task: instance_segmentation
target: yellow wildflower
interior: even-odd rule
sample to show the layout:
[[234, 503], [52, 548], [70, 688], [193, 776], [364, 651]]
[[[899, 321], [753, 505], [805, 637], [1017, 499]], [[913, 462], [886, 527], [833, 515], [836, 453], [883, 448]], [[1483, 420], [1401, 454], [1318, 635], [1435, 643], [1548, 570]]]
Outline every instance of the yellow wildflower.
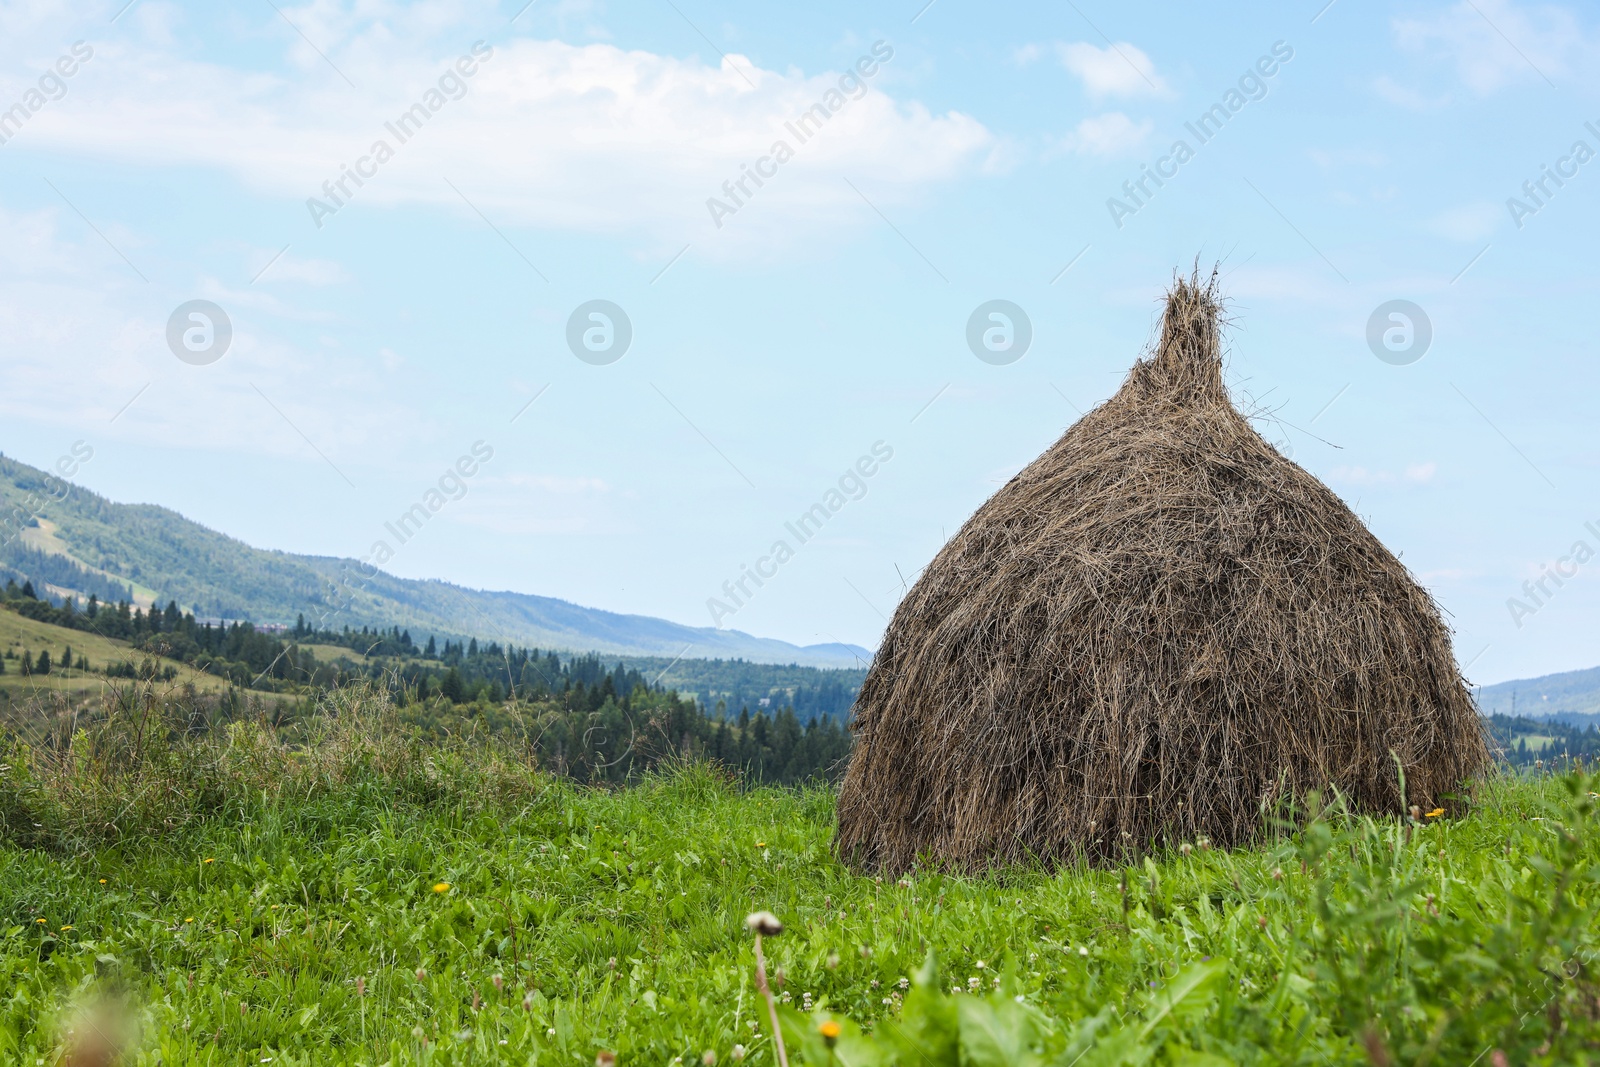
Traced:
[[1445, 813], [1445, 809], [1441, 808], [1436, 808], [1426, 813], [1426, 818], [1437, 818], [1443, 816]]
[[442, 894], [448, 891], [451, 887], [450, 883], [441, 881], [441, 882], [435, 884], [432, 888], [436, 894]]

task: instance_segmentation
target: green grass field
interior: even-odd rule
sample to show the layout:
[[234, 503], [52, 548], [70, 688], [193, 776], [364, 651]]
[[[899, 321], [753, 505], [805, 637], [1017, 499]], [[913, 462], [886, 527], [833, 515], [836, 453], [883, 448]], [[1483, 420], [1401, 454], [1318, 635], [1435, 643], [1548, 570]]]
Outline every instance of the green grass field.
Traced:
[[[75, 701], [100, 694], [106, 689], [106, 679], [98, 673], [109, 664], [125, 661], [137, 664], [149, 656], [131, 648], [128, 642], [107, 638], [93, 632], [69, 629], [34, 620], [10, 611], [0, 611], [0, 656], [12, 651], [18, 658], [5, 660], [5, 673], [0, 676], [0, 698], [19, 703], [57, 693]], [[34, 656], [45, 650], [56, 660], [69, 645], [75, 657], [82, 656], [88, 660], [91, 671], [57, 670], [46, 676], [22, 676], [20, 669], [20, 657], [25, 651]], [[177, 672], [176, 685], [192, 684], [200, 691], [215, 693], [227, 688], [226, 681], [175, 661], [162, 659], [162, 666], [172, 666]]]
[[767, 908], [788, 926], [764, 945], [779, 985], [790, 1063], [1011, 1064], [1587, 1064], [1600, 1054], [1600, 989], [1595, 980], [1600, 862], [1592, 778], [1497, 779], [1477, 785], [1459, 817], [1362, 819], [1326, 810], [1300, 832], [1229, 854], [1190, 841], [1110, 870], [1011, 871], [979, 879], [919, 871], [903, 879], [853, 875], [830, 855], [832, 797], [828, 789], [740, 791], [708, 767], [690, 767], [618, 792], [553, 780], [493, 748], [432, 748], [407, 737], [376, 699], [351, 693], [295, 748], [245, 722], [203, 739], [130, 742], [131, 719], [79, 737], [67, 756], [10, 751], [0, 766], [0, 1063], [85, 1063], [85, 1034], [125, 1032], [131, 1064], [591, 1064], [606, 1049], [622, 1063], [777, 1062], [766, 1007], [755, 989], [748, 912]]

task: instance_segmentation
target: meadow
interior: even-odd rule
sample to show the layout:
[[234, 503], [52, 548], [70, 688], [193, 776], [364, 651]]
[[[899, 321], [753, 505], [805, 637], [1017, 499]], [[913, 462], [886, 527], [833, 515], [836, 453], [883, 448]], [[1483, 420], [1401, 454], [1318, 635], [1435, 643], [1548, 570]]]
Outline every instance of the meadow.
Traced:
[[[0, 656], [4, 661], [4, 672], [0, 674], [0, 704], [24, 705], [56, 695], [74, 702], [101, 696], [108, 688], [102, 671], [114, 664], [136, 664], [149, 657], [125, 643], [91, 631], [70, 630], [5, 610], [0, 610]], [[35, 656], [42, 650], [58, 661], [69, 647], [76, 659], [80, 656], [89, 662], [91, 670], [53, 669], [49, 675], [22, 674], [19, 659], [25, 652]], [[162, 660], [162, 667], [171, 667], [179, 680], [203, 692], [216, 693], [227, 688], [227, 682], [176, 661]]]
[[0, 1063], [99, 1064], [100, 1045], [124, 1047], [126, 1064], [529, 1064], [778, 1062], [768, 1009], [756, 987], [750, 912], [770, 910], [786, 928], [763, 942], [790, 1064], [1577, 1064], [1600, 1058], [1600, 983], [1596, 982], [1600, 865], [1593, 776], [1497, 776], [1474, 785], [1452, 811], [1360, 816], [1313, 797], [1292, 826], [1267, 819], [1258, 845], [1230, 852], [1178, 840], [1109, 868], [1017, 869], [966, 878], [921, 868], [901, 877], [853, 874], [832, 856], [833, 794], [827, 786], [749, 789], [711, 763], [683, 763], [622, 788], [585, 786], [533, 769], [520, 751], [490, 741], [426, 740], [405, 728], [380, 691], [340, 690], [291, 739], [259, 720], [196, 731], [165, 719], [159, 702], [129, 702], [50, 752], [13, 743], [0, 759]]

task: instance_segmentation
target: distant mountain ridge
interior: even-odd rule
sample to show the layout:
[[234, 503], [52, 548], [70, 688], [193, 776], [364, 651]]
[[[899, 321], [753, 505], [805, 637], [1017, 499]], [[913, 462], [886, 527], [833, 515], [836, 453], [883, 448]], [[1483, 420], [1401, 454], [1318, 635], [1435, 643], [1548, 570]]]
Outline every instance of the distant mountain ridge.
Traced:
[[1485, 715], [1499, 714], [1565, 722], [1579, 727], [1600, 726], [1600, 666], [1587, 669], [1558, 673], [1530, 679], [1517, 679], [1482, 688], [1477, 691], [1480, 712]]
[[[555, 598], [505, 591], [474, 590], [443, 581], [402, 579], [345, 558], [302, 555], [254, 547], [157, 505], [116, 503], [37, 468], [0, 455], [0, 577], [32, 577], [56, 596], [97, 594], [127, 586], [140, 601], [174, 601], [198, 617], [292, 624], [298, 615], [333, 626], [404, 627], [419, 635], [487, 638], [520, 645], [579, 652], [719, 659], [824, 667], [861, 667], [871, 661], [872, 652], [860, 646], [832, 643], [803, 646], [733, 630], [693, 627], [658, 618], [593, 609]], [[50, 558], [49, 574], [28, 573], [40, 570], [40, 552]]]

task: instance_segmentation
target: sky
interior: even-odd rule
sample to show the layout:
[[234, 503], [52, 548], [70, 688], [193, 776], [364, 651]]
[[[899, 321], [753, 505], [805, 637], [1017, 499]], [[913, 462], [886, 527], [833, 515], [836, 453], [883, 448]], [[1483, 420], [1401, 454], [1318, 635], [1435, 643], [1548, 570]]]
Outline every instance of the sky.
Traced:
[[[983, 501], [1117, 386], [1150, 342], [1173, 271], [1218, 264], [1228, 308], [1227, 383], [1263, 434], [1348, 501], [1446, 609], [1469, 680], [1484, 683], [1596, 665], [1600, 532], [1593, 318], [1600, 154], [1600, 14], [1591, 7], [1506, 2], [1131, 4], [831, 3], [748, 6], [704, 0], [480, 0], [193, 3], [0, 1], [0, 452], [42, 467], [87, 446], [75, 482], [118, 501], [159, 503], [259, 547], [359, 558], [388, 542], [385, 570], [808, 643], [876, 643], [907, 584]], [[448, 499], [403, 546], [384, 531], [444, 478]], [[802, 545], [785, 528], [833, 490], [838, 510]], [[754, 566], [769, 576], [736, 604], [723, 589]]]

